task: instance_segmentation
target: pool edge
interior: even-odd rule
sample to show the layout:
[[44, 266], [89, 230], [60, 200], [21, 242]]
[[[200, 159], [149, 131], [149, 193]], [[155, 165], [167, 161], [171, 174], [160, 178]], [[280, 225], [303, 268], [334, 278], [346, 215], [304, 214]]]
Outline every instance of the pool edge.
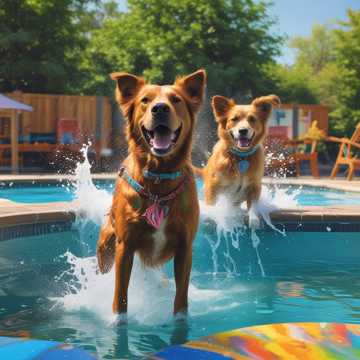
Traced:
[[[18, 203], [7, 200], [0, 200], [0, 207], [2, 211], [0, 215], [0, 241], [16, 237], [32, 234], [39, 234], [41, 227], [44, 234], [47, 230], [56, 231], [62, 231], [70, 229], [80, 211], [77, 201], [30, 204]], [[338, 205], [325, 207], [319, 206], [307, 206], [278, 210], [271, 213], [270, 216], [271, 220], [276, 227], [289, 231], [339, 231], [360, 232], [360, 205]], [[271, 230], [264, 223], [263, 230]]]

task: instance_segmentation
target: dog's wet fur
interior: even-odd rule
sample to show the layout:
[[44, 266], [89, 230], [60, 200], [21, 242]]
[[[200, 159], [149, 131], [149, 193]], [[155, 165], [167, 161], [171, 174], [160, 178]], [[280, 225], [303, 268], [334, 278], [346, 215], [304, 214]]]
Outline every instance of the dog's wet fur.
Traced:
[[[143, 215], [145, 211], [153, 202], [136, 192], [123, 177], [119, 177], [115, 189], [111, 209], [101, 229], [97, 245], [97, 253], [99, 268], [102, 273], [109, 272], [115, 262], [115, 286], [113, 309], [114, 313], [126, 313], [128, 301], [127, 292], [135, 253], [137, 253], [144, 264], [148, 266], [157, 266], [174, 257], [174, 270], [176, 286], [176, 291], [173, 313], [186, 313], [188, 305], [188, 292], [189, 280], [192, 263], [192, 244], [198, 227], [199, 217], [199, 205], [191, 161], [192, 140], [195, 127], [195, 117], [202, 103], [205, 90], [206, 74], [204, 70], [199, 70], [187, 76], [177, 79], [173, 85], [150, 85], [142, 78], [126, 73], [112, 73], [111, 78], [116, 81], [116, 99], [127, 122], [126, 133], [129, 155], [122, 164], [130, 176], [152, 193], [161, 197], [172, 192], [186, 179], [184, 190], [166, 204], [169, 208], [168, 215], [158, 230], [147, 223]], [[144, 178], [143, 169], [156, 173], [166, 173], [181, 171], [183, 175], [173, 180], [162, 180], [159, 184], [154, 179]]]
[[[266, 135], [267, 126], [267, 122], [273, 106], [280, 106], [280, 100], [275, 94], [254, 99], [250, 105], [238, 105], [231, 99], [221, 96], [214, 96], [212, 100], [212, 106], [215, 119], [218, 125], [218, 135], [219, 139], [215, 146], [206, 166], [201, 172], [204, 180], [204, 186], [205, 202], [209, 205], [215, 204], [221, 194], [225, 194], [233, 205], [237, 206], [246, 200], [248, 209], [259, 199], [261, 191], [261, 182], [264, 172], [264, 152], [262, 143]], [[243, 173], [238, 170], [238, 163], [241, 159], [230, 152], [232, 147], [241, 151], [250, 151], [258, 146], [258, 148], [254, 153], [246, 158], [249, 163], [249, 169]]]

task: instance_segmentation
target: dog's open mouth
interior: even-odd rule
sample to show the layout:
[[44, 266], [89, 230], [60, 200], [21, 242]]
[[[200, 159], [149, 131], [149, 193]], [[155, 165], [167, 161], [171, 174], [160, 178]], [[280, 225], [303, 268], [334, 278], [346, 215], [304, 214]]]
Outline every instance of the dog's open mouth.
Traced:
[[146, 141], [150, 147], [152, 152], [156, 155], [165, 155], [171, 151], [171, 150], [176, 144], [179, 138], [182, 126], [180, 125], [176, 131], [172, 131], [171, 129], [164, 125], [160, 125], [151, 130], [147, 130], [143, 125], [142, 130]]
[[252, 143], [253, 135], [251, 138], [243, 137], [241, 137], [235, 140], [236, 142], [237, 147], [241, 148], [245, 148], [250, 147], [251, 143]]
[[230, 132], [231, 136], [233, 139], [233, 140], [238, 148], [248, 148], [251, 146], [255, 133], [249, 138], [248, 136], [243, 136], [235, 137], [231, 131]]

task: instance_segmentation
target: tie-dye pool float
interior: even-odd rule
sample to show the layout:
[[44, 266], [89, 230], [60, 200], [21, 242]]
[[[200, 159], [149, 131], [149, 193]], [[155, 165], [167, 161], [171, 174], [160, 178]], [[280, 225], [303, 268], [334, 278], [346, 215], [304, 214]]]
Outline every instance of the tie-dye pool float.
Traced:
[[360, 359], [360, 326], [353, 324], [321, 323], [288, 323], [286, 324], [276, 324], [248, 327], [204, 337], [199, 340], [188, 342], [182, 345], [169, 347], [157, 353], [152, 359], [161, 360], [193, 359], [220, 360], [230, 359], [241, 360], [245, 359], [266, 360], [277, 360], [281, 359], [292, 360], [352, 359]]
[[53, 341], [37, 340], [24, 338], [8, 337], [0, 337], [0, 359], [5, 360], [34, 360], [32, 359], [41, 360], [58, 360], [62, 359], [71, 360], [94, 360], [95, 357], [82, 350], [69, 345]]

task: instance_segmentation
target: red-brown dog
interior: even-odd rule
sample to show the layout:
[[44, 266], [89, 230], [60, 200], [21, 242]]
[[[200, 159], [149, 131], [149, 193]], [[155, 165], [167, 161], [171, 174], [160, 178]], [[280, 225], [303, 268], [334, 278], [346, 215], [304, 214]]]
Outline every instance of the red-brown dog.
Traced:
[[112, 310], [116, 313], [126, 313], [128, 301], [127, 293], [135, 252], [139, 255], [143, 263], [149, 266], [157, 266], [174, 257], [174, 270], [176, 286], [176, 294], [174, 304], [174, 314], [187, 311], [189, 278], [192, 264], [192, 243], [196, 234], [199, 218], [199, 208], [195, 183], [190, 160], [193, 134], [195, 127], [195, 116], [202, 102], [205, 88], [206, 74], [204, 70], [200, 70], [190, 75], [177, 79], [173, 85], [160, 86], [147, 84], [144, 79], [125, 73], [112, 73], [111, 78], [117, 82], [116, 99], [127, 121], [126, 131], [129, 150], [129, 154], [122, 165], [114, 194], [110, 213], [101, 229], [97, 247], [97, 254], [100, 271], [104, 273], [110, 270], [115, 259], [115, 291]]
[[205, 200], [207, 204], [212, 205], [218, 200], [219, 194], [225, 194], [236, 207], [246, 200], [249, 211], [254, 202], [258, 201], [261, 191], [261, 182], [264, 172], [264, 152], [262, 144], [266, 134], [267, 122], [273, 106], [280, 105], [280, 100], [275, 94], [254, 99], [250, 105], [236, 105], [233, 100], [222, 96], [214, 96], [212, 100], [213, 111], [218, 125], [218, 132], [219, 140], [216, 144], [206, 166], [203, 170]]

